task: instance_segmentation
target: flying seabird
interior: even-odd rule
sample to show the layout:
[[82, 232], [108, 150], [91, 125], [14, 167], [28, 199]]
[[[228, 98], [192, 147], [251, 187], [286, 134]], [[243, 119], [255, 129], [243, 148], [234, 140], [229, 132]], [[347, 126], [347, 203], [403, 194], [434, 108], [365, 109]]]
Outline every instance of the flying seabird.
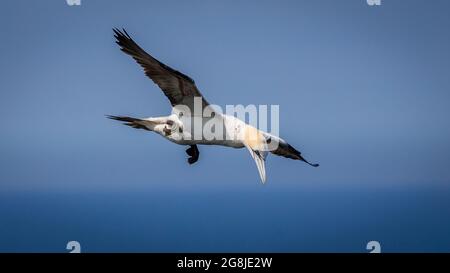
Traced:
[[[312, 164], [303, 158], [301, 153], [281, 138], [258, 129], [233, 116], [223, 114], [215, 110], [204, 98], [190, 77], [162, 63], [143, 50], [130, 36], [125, 30], [113, 29], [117, 43], [122, 51], [131, 56], [143, 69], [145, 73], [163, 92], [169, 100], [172, 106], [172, 114], [168, 116], [143, 118], [136, 118], [124, 116], [117, 116], [107, 115], [111, 119], [121, 121], [126, 125], [139, 129], [156, 132], [165, 138], [177, 144], [189, 146], [186, 152], [189, 156], [188, 163], [193, 164], [199, 159], [199, 151], [197, 145], [218, 145], [236, 148], [247, 148], [256, 163], [262, 183], [266, 182], [265, 160], [269, 152], [276, 155], [296, 160], [300, 160], [314, 167], [318, 167], [318, 164]], [[202, 130], [207, 123], [221, 124], [222, 128], [214, 128], [216, 138], [204, 135]], [[200, 135], [196, 134], [195, 124], [201, 124]], [[198, 112], [197, 105], [200, 109], [200, 115]]]

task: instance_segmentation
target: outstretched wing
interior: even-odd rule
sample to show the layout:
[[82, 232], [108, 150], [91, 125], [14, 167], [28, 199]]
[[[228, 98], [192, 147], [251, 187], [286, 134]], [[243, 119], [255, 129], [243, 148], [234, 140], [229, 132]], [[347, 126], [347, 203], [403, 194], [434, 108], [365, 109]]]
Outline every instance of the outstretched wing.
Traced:
[[129, 55], [143, 68], [145, 73], [153, 82], [157, 84], [167, 97], [172, 105], [173, 106], [180, 105], [186, 105], [192, 109], [193, 99], [195, 97], [202, 97], [202, 107], [209, 105], [196, 86], [194, 81], [188, 76], [162, 63], [147, 53], [138, 45], [134, 41], [125, 30], [121, 31], [117, 29], [113, 29], [115, 34], [116, 42], [121, 48], [122, 51]]

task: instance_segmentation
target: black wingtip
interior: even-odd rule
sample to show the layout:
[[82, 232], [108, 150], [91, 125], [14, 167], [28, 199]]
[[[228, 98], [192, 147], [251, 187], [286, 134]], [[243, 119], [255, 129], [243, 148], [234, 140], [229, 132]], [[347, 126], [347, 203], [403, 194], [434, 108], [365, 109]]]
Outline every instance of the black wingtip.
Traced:
[[105, 116], [109, 119], [115, 120], [119, 121], [130, 122], [137, 120], [137, 119], [129, 117], [122, 116], [106, 115]]
[[308, 161], [299, 154], [298, 157], [299, 157], [298, 159], [304, 162], [313, 167], [319, 167], [319, 164], [313, 164]]
[[120, 30], [118, 28], [114, 28], [112, 29], [114, 33], [114, 35], [117, 39], [119, 35], [120, 37]]
[[126, 28], [122, 28], [123, 33], [126, 33], [124, 34], [128, 37], [127, 38], [131, 39], [131, 37], [127, 32], [125, 29]]
[[121, 30], [118, 28], [114, 28], [111, 30], [113, 30], [115, 38], [119, 40], [120, 38], [123, 39], [125, 38], [126, 39], [132, 40], [131, 37], [125, 29], [126, 28], [122, 28], [122, 30]]
[[105, 115], [105, 117], [109, 119], [118, 120], [118, 117], [117, 116], [109, 115]]

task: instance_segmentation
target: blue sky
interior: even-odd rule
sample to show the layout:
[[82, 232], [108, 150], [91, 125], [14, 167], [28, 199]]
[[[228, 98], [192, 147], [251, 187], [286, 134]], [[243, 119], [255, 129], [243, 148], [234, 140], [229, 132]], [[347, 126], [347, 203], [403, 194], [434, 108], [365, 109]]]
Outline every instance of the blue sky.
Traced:
[[[278, 204], [284, 193], [313, 191], [320, 202], [328, 203], [327, 195], [356, 201], [362, 190], [368, 196], [386, 193], [394, 205], [391, 209], [401, 214], [393, 192], [400, 192], [406, 203], [420, 207], [421, 191], [440, 194], [449, 192], [450, 172], [449, 78], [450, 66], [450, 34], [447, 28], [450, 22], [448, 1], [383, 1], [380, 7], [370, 7], [363, 0], [327, 1], [118, 1], [82, 0], [82, 6], [70, 7], [63, 1], [18, 1], [4, 1], [0, 10], [2, 42], [0, 46], [0, 121], [2, 125], [0, 148], [0, 193], [11, 198], [16, 194], [29, 201], [43, 196], [75, 193], [91, 195], [113, 193], [117, 196], [125, 192], [130, 199], [137, 198], [132, 193], [184, 192], [186, 200], [202, 191], [205, 204], [190, 203], [192, 209], [209, 205], [223, 206], [248, 192], [263, 195], [253, 200], [258, 204], [268, 195], [269, 204]], [[312, 161], [322, 164], [319, 168], [312, 168], [300, 162], [272, 156], [266, 162], [268, 185], [260, 185], [256, 166], [247, 151], [215, 147], [200, 147], [200, 160], [191, 167], [186, 162], [185, 147], [175, 145], [154, 134], [128, 128], [105, 118], [105, 114], [140, 116], [160, 116], [170, 113], [169, 103], [157, 86], [147, 79], [137, 64], [119, 50], [113, 39], [112, 27], [125, 28], [139, 44], [158, 59], [192, 77], [208, 101], [223, 106], [227, 104], [280, 104], [280, 135]], [[25, 223], [33, 224], [37, 220], [28, 217], [26, 222], [18, 221], [30, 202], [6, 212], [5, 219], [12, 219], [5, 234], [9, 234], [5, 250], [27, 250], [26, 246], [15, 245], [15, 240], [24, 234], [13, 231]], [[450, 228], [447, 210], [436, 204], [449, 198], [447, 193], [440, 199], [429, 203], [427, 208], [439, 215], [432, 222], [441, 220]], [[450, 250], [450, 239], [446, 234], [444, 246], [431, 244], [428, 249]], [[310, 205], [304, 202], [284, 209], [288, 216], [296, 208]], [[223, 192], [220, 205], [206, 197]], [[309, 250], [281, 244], [275, 250]], [[400, 232], [394, 228], [380, 235], [394, 238]], [[329, 217], [326, 211], [308, 211], [307, 215]], [[48, 215], [50, 206], [44, 205], [35, 215]], [[250, 243], [249, 250], [272, 250], [273, 244], [264, 249]], [[421, 249], [418, 243], [405, 250]], [[4, 199], [4, 206], [10, 206], [13, 201]], [[109, 250], [104, 244], [95, 250]], [[61, 205], [60, 201], [53, 201], [52, 206]], [[290, 194], [291, 202], [298, 199]], [[150, 249], [136, 246], [140, 251]], [[67, 235], [61, 230], [61, 239]]]

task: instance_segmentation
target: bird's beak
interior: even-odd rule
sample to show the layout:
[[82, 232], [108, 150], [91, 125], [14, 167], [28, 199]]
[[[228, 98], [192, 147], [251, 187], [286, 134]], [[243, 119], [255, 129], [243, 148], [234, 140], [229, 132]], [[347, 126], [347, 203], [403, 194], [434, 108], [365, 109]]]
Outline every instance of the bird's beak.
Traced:
[[167, 135], [165, 136], [169, 136], [173, 133], [172, 132], [169, 128], [165, 127], [164, 126], [163, 132]]

